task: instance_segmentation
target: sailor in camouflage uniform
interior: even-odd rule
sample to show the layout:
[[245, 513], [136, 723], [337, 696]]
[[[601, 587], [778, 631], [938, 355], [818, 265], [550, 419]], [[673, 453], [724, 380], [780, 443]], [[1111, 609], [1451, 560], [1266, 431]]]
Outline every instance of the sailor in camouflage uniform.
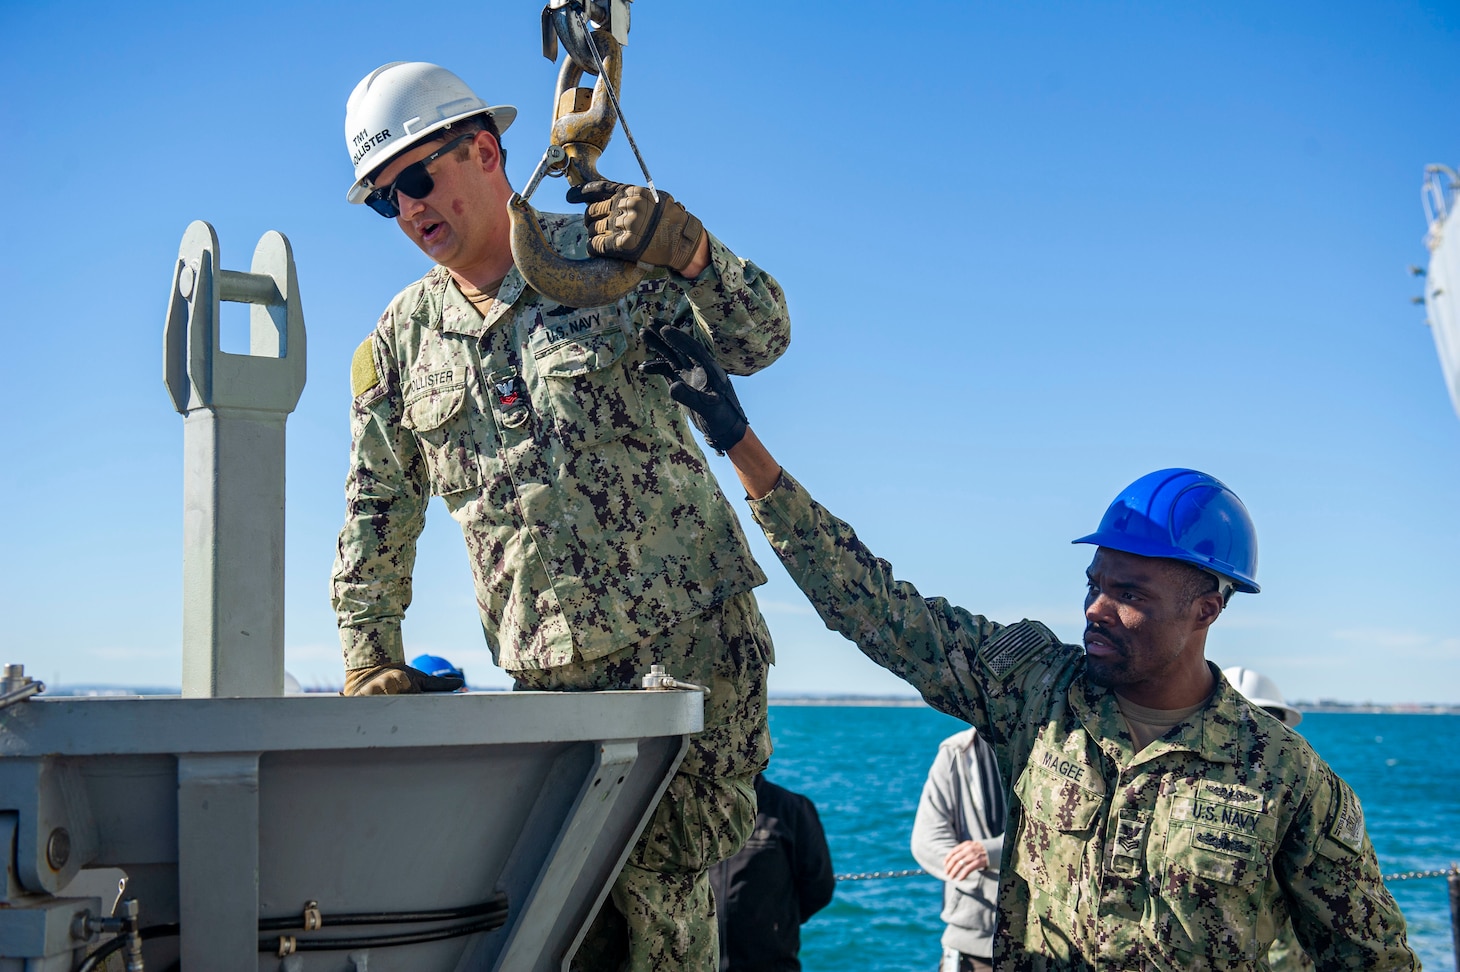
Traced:
[[592, 227], [582, 217], [544, 216], [546, 235], [564, 256], [613, 256], [656, 265], [634, 291], [610, 306], [574, 309], [533, 292], [511, 262], [500, 134], [516, 111], [484, 104], [454, 75], [435, 65], [397, 62], [372, 72], [351, 95], [346, 127], [358, 178], [349, 196], [390, 217], [438, 265], [396, 297], [355, 355], [347, 512], [331, 581], [351, 695], [447, 689], [457, 685], [405, 666], [400, 623], [409, 604], [415, 548], [430, 496], [440, 496], [465, 535], [486, 641], [519, 689], [576, 690], [633, 688], [655, 662], [678, 678], [709, 686], [704, 723], [575, 961], [575, 967], [714, 969], [719, 957], [706, 869], [738, 849], [754, 825], [754, 777], [769, 757], [764, 682], [773, 647], [751, 591], [766, 579], [663, 381], [636, 370], [647, 355], [636, 334], [651, 321], [687, 327], [726, 370], [747, 375], [773, 362], [789, 344], [789, 324], [782, 292], [772, 277], [729, 251], [668, 195], [608, 183], [584, 186]]
[[1357, 797], [1294, 731], [1237, 692], [1204, 657], [1205, 634], [1234, 590], [1257, 593], [1255, 534], [1241, 501], [1217, 479], [1189, 470], [1164, 470], [1138, 480], [1113, 503], [1097, 532], [1078, 541], [1098, 546], [1088, 572], [1085, 648], [1063, 644], [1040, 622], [1003, 625], [936, 598], [925, 598], [864, 546], [851, 527], [818, 505], [749, 432], [726, 376], [689, 336], [661, 331], [651, 336], [664, 361], [650, 367], [671, 379], [671, 394], [711, 426], [727, 421], [729, 454], [751, 499], [752, 513], [789, 571], [829, 627], [857, 643], [864, 653], [917, 688], [932, 706], [971, 723], [993, 744], [1010, 797], [994, 949], [995, 969], [1266, 970], [1268, 946], [1289, 917], [1303, 947], [1321, 969], [1418, 969], [1406, 941], [1404, 919], [1382, 881]]

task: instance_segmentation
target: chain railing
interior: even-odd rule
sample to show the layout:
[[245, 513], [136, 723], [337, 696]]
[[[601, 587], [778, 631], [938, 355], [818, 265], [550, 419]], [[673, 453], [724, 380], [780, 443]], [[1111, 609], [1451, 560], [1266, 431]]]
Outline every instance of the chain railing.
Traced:
[[1382, 876], [1385, 882], [1435, 877], [1447, 877], [1453, 872], [1449, 869], [1439, 869], [1437, 870], [1428, 870], [1401, 872], [1390, 874], [1386, 874]]
[[[925, 876], [931, 876], [921, 869], [904, 869], [896, 870], [836, 874], [835, 878], [838, 882]], [[1436, 877], [1447, 877], [1453, 872], [1449, 869], [1425, 870], [1401, 872], [1382, 875], [1383, 880], [1387, 882]]]

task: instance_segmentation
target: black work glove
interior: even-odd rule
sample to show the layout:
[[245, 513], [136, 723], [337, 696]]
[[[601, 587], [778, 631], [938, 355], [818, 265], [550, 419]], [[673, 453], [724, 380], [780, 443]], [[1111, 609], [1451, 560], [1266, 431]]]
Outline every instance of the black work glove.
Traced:
[[660, 189], [657, 204], [648, 188], [598, 179], [569, 190], [566, 197], [569, 203], [588, 203], [585, 218], [589, 250], [593, 255], [683, 270], [692, 260], [704, 231], [702, 223], [670, 195]]
[[402, 663], [372, 666], [347, 670], [342, 696], [416, 694], [424, 692], [453, 692], [463, 687], [464, 681], [460, 676], [440, 676], [427, 674]]
[[673, 326], [654, 324], [640, 331], [641, 338], [655, 355], [639, 366], [641, 373], [659, 375], [669, 380], [669, 396], [687, 409], [691, 420], [703, 435], [708, 445], [722, 455], [741, 441], [748, 427], [748, 422], [727, 374], [714, 358], [713, 352], [688, 333]]

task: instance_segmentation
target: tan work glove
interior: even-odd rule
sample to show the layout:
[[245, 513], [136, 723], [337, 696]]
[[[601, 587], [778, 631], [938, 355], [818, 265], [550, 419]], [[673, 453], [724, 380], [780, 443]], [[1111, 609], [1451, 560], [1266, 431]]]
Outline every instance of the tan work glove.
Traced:
[[439, 676], [426, 674], [403, 663], [347, 669], [342, 696], [413, 694], [425, 692], [454, 692], [464, 685], [463, 679], [457, 676]]
[[566, 195], [570, 203], [588, 203], [584, 224], [589, 235], [588, 248], [593, 255], [666, 267], [680, 272], [690, 263], [705, 232], [702, 223], [670, 195], [660, 189], [657, 204], [647, 188], [599, 179], [571, 189]]

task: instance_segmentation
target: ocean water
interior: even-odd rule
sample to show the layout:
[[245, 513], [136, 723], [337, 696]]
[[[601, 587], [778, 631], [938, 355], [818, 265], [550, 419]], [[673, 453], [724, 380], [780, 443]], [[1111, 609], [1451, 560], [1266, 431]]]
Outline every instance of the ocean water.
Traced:
[[[940, 740], [964, 727], [962, 722], [927, 708], [779, 705], [771, 707], [771, 727], [776, 749], [767, 777], [811, 798], [819, 809], [838, 874], [916, 868], [908, 846], [912, 822], [925, 776]], [[1445, 868], [1460, 855], [1460, 716], [1316, 713], [1307, 715], [1298, 729], [1359, 795], [1383, 873]], [[803, 927], [802, 965], [811, 972], [876, 969], [934, 972], [939, 958], [941, 888], [936, 879], [921, 877], [840, 882], [832, 904]], [[1456, 968], [1451, 946], [1447, 883], [1443, 877], [1389, 882], [1391, 890], [1407, 917], [1410, 941], [1428, 970]]]

